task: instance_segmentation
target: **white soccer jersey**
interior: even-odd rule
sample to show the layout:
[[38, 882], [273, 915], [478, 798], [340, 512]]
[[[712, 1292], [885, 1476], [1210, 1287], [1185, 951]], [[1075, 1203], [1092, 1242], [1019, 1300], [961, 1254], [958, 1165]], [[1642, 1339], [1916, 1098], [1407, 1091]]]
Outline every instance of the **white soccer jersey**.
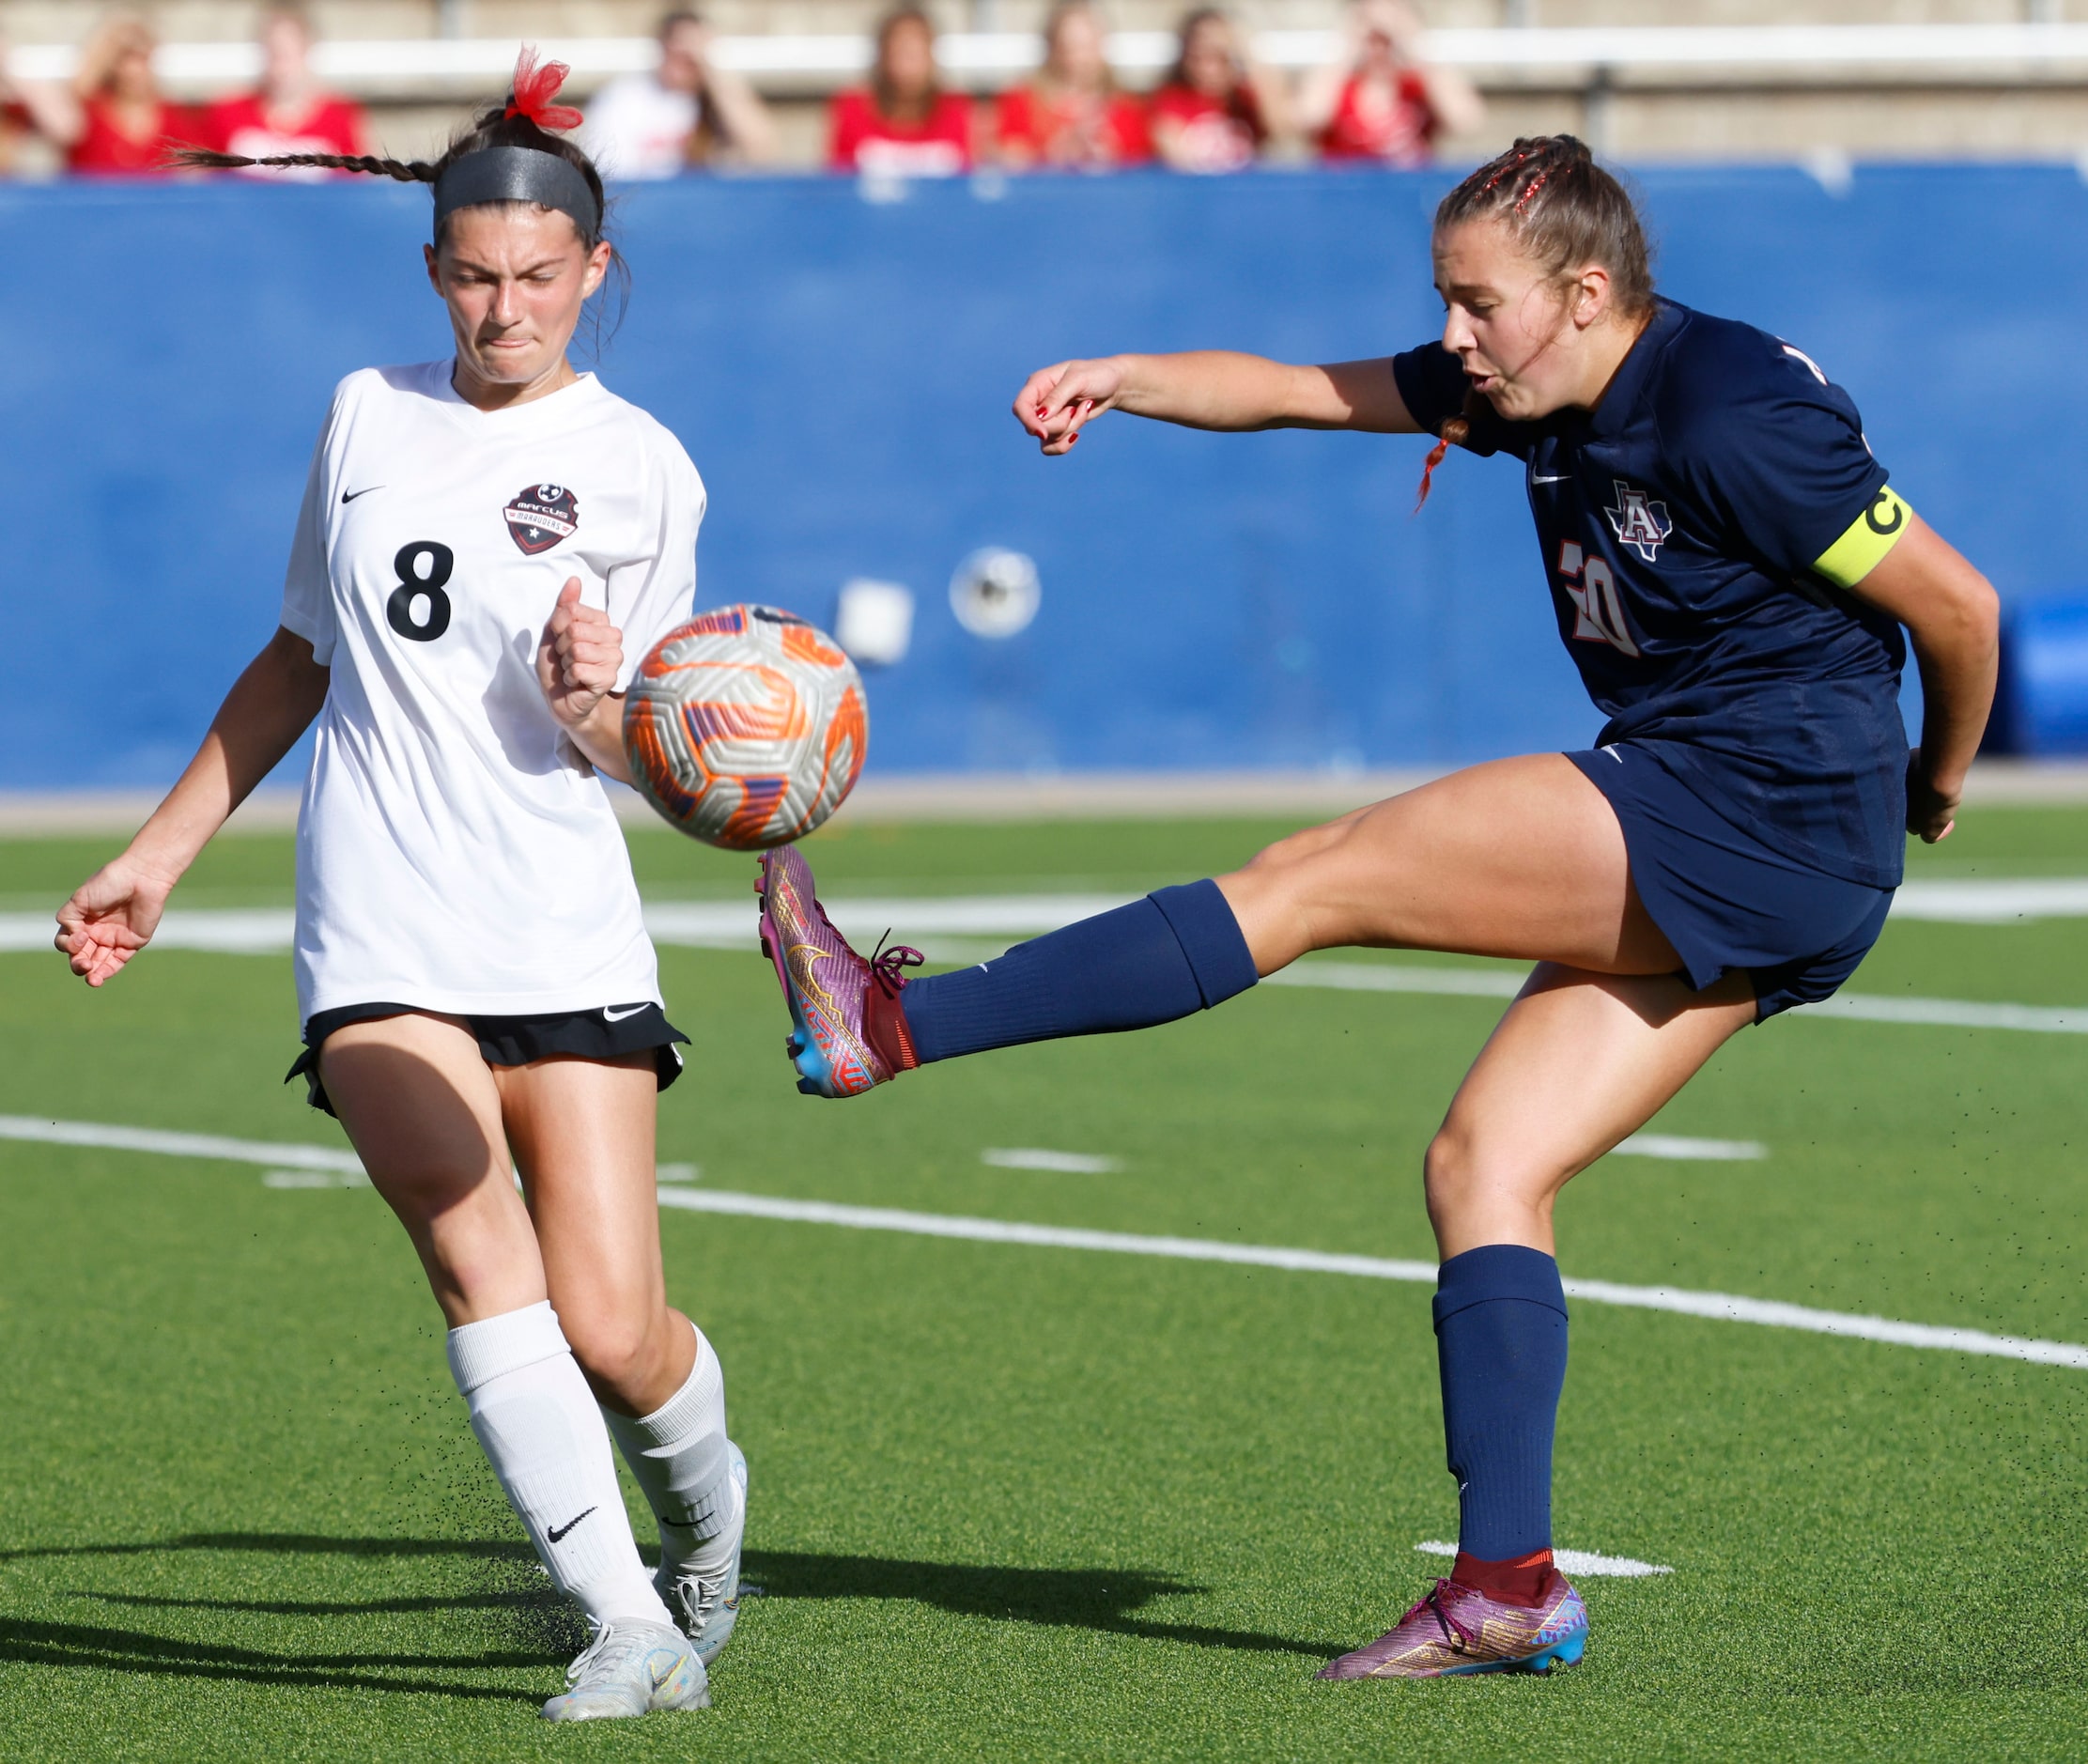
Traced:
[[588, 377], [510, 410], [481, 412], [454, 393], [447, 362], [357, 372], [340, 384], [314, 460], [286, 576], [281, 624], [308, 640], [332, 676], [300, 815], [296, 967], [301, 1015], [379, 1000], [456, 1014], [531, 1014], [659, 999], [656, 967], [625, 845], [602, 783], [550, 715], [534, 670], [538, 639], [568, 578], [622, 631], [625, 685], [650, 646], [691, 611], [696, 533], [706, 503], [700, 475], [666, 428]]

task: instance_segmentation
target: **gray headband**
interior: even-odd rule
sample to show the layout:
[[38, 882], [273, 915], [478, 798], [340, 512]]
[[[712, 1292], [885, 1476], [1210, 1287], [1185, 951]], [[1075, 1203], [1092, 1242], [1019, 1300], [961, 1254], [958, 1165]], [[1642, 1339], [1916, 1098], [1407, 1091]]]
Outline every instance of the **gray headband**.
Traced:
[[512, 201], [531, 203], [566, 212], [587, 241], [600, 237], [601, 209], [581, 173], [565, 158], [534, 147], [496, 145], [460, 156], [442, 171], [434, 185], [434, 229], [438, 237], [446, 219], [457, 209]]

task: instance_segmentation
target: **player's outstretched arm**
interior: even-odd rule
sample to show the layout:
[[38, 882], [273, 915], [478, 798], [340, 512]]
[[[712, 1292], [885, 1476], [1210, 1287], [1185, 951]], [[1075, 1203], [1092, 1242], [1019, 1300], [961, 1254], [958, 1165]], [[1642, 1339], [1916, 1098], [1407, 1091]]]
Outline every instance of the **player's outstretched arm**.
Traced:
[[150, 939], [175, 884], [232, 812], [286, 754], [311, 723], [325, 701], [330, 671], [316, 661], [309, 641], [280, 627], [227, 694], [200, 748], [181, 778], [121, 855], [88, 879], [59, 910], [55, 947], [68, 956], [72, 971], [99, 988]]
[[1208, 431], [1250, 431], [1282, 427], [1350, 429], [1384, 433], [1419, 432], [1399, 392], [1388, 358], [1319, 365], [1293, 365], [1230, 351], [1198, 351], [1165, 355], [1128, 355], [1060, 363], [1031, 374], [1015, 399], [1014, 415], [1048, 456], [1070, 452], [1086, 423], [1110, 409]]
[[1910, 631], [1923, 685], [1925, 704], [1922, 738], [1910, 765], [1908, 830], [1931, 843], [1951, 832], [1967, 775], [1987, 725], [1998, 676], [1999, 597], [1985, 577], [1910, 509], [1908, 531], [1853, 589], [1858, 596], [1896, 618]]

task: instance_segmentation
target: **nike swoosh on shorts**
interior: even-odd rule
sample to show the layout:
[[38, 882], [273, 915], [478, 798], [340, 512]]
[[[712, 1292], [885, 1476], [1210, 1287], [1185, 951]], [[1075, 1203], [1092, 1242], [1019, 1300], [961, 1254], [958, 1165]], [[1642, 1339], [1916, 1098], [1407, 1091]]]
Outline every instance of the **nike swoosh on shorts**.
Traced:
[[603, 1007], [601, 1013], [607, 1022], [615, 1023], [639, 1014], [649, 1008], [648, 1004], [642, 1003], [631, 1007], [617, 1009]]

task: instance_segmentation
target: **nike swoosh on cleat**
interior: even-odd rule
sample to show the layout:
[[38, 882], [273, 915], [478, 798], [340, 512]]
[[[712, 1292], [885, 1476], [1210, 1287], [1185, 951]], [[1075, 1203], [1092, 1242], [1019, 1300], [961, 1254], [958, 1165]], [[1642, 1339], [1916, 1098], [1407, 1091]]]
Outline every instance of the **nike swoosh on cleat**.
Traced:
[[344, 490], [341, 500], [343, 505], [351, 503], [355, 500], [375, 490], [386, 487], [380, 485], [350, 492]]
[[561, 1527], [552, 1527], [549, 1529], [547, 1535], [550, 1542], [555, 1543], [560, 1541], [566, 1536], [583, 1520], [597, 1509], [591, 1507]]
[[610, 1023], [620, 1022], [642, 1013], [648, 1008], [648, 1004], [642, 1003], [626, 1008], [615, 1009], [603, 1007], [601, 1013], [605, 1020]]

